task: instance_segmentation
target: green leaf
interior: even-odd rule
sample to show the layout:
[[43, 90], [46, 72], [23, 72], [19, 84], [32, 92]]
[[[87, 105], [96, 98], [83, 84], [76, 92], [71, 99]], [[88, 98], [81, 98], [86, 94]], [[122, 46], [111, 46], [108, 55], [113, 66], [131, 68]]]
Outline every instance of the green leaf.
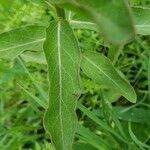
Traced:
[[22, 53], [23, 51], [28, 50], [42, 50], [43, 48], [42, 49], [43, 42], [45, 38], [45, 34], [44, 31], [45, 27], [41, 26], [26, 26], [24, 27], [23, 27], [9, 31], [9, 32], [2, 33], [0, 36], [0, 58], [6, 58], [13, 59]]
[[135, 25], [137, 33], [143, 35], [150, 35], [150, 18], [149, 20], [150, 16], [150, 8], [134, 7], [133, 8], [133, 12], [135, 13], [133, 13], [135, 21]]
[[98, 136], [92, 132], [87, 128], [83, 127], [85, 126], [78, 125], [78, 129], [79, 131], [78, 132], [81, 136], [86, 142], [99, 150], [111, 149], [109, 148], [111, 148], [109, 144], [106, 142], [108, 141], [106, 141], [102, 138]]
[[131, 125], [131, 121], [129, 121], [128, 126], [129, 133], [133, 141], [138, 145], [141, 150], [148, 149], [150, 149], [150, 146], [139, 140], [135, 135], [132, 130]]
[[46, 61], [45, 56], [43, 51], [39, 51], [35, 52], [28, 51], [26, 52], [25, 52], [20, 55], [22, 59], [26, 62], [32, 62], [42, 64], [46, 64]]
[[98, 31], [98, 28], [96, 24], [92, 22], [85, 21], [81, 20], [83, 21], [79, 20], [70, 20], [69, 22], [72, 27], [72, 28], [77, 29], [86, 29], [94, 31]]
[[116, 90], [110, 89], [106, 91], [105, 90], [103, 91], [105, 99], [106, 100], [110, 102], [111, 103], [112, 103], [118, 100], [121, 96], [121, 94], [120, 93], [115, 91]]
[[115, 65], [118, 59], [118, 57], [119, 57], [121, 52], [122, 52], [124, 46], [123, 45], [119, 46], [111, 45], [108, 52], [108, 57], [111, 61], [113, 64], [114, 65]]
[[[79, 103], [78, 102], [78, 107], [86, 116], [87, 114], [87, 118], [88, 117], [92, 120], [102, 128], [102, 130], [105, 130], [105, 133], [107, 131], [111, 133], [112, 134], [111, 137], [113, 135], [125, 143], [128, 143], [124, 138], [113, 129], [105, 122], [98, 117], [92, 112], [86, 108], [86, 107]], [[81, 133], [79, 132], [78, 132], [79, 134]]]
[[[148, 92], [149, 90], [150, 91], [150, 51], [149, 50], [148, 59]], [[149, 97], [150, 100], [150, 92], [149, 93], [148, 95]]]
[[[150, 35], [150, 19], [149, 21], [150, 15], [150, 8], [136, 7], [132, 7], [132, 9], [135, 25], [134, 24], [136, 31], [137, 34], [146, 35]], [[82, 16], [77, 13], [73, 13], [69, 12], [69, 16], [68, 19], [70, 23], [73, 28], [86, 29], [93, 30], [97, 32], [98, 32], [98, 28], [94, 22], [90, 20], [85, 17]]]
[[[143, 108], [135, 108], [129, 109], [129, 107], [117, 106], [112, 108], [114, 109], [113, 110], [114, 116], [120, 120], [130, 121], [133, 122], [137, 123], [150, 124], [150, 110]], [[103, 117], [102, 118], [104, 117], [103, 112], [102, 110], [98, 109], [99, 110], [95, 110], [95, 114], [99, 117]], [[134, 106], [133, 104], [132, 106]]]
[[86, 29], [96, 31], [98, 32], [99, 31], [97, 25], [93, 22], [85, 17], [80, 15], [79, 13], [75, 13], [75, 12], [68, 11], [67, 16], [67, 18], [72, 28], [77, 29]]
[[96, 82], [100, 84], [104, 85], [108, 88], [112, 89], [119, 93], [131, 102], [135, 103], [136, 101], [136, 95], [133, 88], [132, 87], [129, 83], [120, 76], [113, 66], [108, 58], [99, 53], [93, 52], [85, 52], [83, 55], [82, 64], [82, 68], [86, 75], [88, 76]]
[[97, 150], [97, 149], [93, 147], [89, 144], [81, 143], [78, 143], [74, 144], [74, 150]]
[[150, 124], [150, 116], [149, 118], [150, 114], [150, 110], [141, 108], [133, 108], [129, 110], [126, 111], [127, 108], [128, 110], [128, 107], [123, 107], [119, 106], [121, 107], [117, 106], [119, 107], [114, 107], [113, 110], [117, 118], [121, 119], [122, 120], [130, 121], [131, 120], [133, 122], [141, 123], [145, 123]]
[[62, 0], [58, 1], [51, 1], [58, 5], [69, 9], [74, 10], [82, 14], [88, 18], [92, 21], [96, 23], [98, 26], [99, 31], [102, 32], [105, 37], [111, 42], [117, 44], [123, 44], [130, 41], [134, 36], [134, 27], [132, 21], [128, 4], [125, 1], [121, 0], [114, 1], [114, 0], [68, 0]]
[[46, 129], [52, 138], [52, 140], [57, 150], [71, 150], [74, 137], [74, 134], [76, 130], [76, 125], [77, 121], [75, 113], [76, 105], [76, 101], [79, 96], [79, 79], [80, 57], [80, 52], [78, 47], [77, 42], [69, 25], [66, 21], [58, 20], [60, 21], [51, 21], [50, 25], [46, 31], [46, 40], [44, 44], [44, 50], [47, 61], [48, 66], [49, 90], [49, 105], [45, 115], [44, 123]]

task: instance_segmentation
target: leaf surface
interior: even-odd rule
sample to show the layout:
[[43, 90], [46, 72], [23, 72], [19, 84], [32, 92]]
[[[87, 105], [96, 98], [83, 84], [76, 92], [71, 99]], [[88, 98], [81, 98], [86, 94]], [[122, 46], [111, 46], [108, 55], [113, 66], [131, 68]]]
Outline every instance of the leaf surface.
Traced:
[[59, 5], [60, 6], [73, 10], [85, 16], [91, 20], [91, 21], [95, 22], [98, 26], [99, 31], [102, 32], [106, 39], [113, 43], [118, 44], [123, 44], [130, 41], [134, 36], [134, 27], [132, 22], [132, 18], [130, 14], [130, 10], [128, 4], [123, 0], [116, 0], [118, 1], [110, 0], [64, 0], [57, 0], [59, 1], [53, 0], [52, 2]]
[[7, 58], [12, 59], [16, 57], [24, 51], [27, 50], [42, 50], [43, 43], [45, 38], [45, 34], [44, 31], [45, 27], [41, 26], [25, 26], [27, 27], [23, 27], [6, 32], [0, 34], [0, 58]]
[[[137, 34], [146, 35], [150, 35], [150, 8], [134, 7], [132, 8], [133, 16], [133, 17], [135, 24], [134, 26]], [[77, 13], [71, 13], [70, 11], [69, 15], [70, 13], [69, 17], [69, 21], [72, 27], [76, 29], [77, 28], [82, 29], [86, 29], [93, 30], [97, 32], [99, 31], [100, 33], [100, 31], [97, 26], [94, 22], [90, 20], [85, 17], [82, 16]]]
[[77, 42], [69, 25], [67, 21], [51, 21], [50, 25], [46, 31], [46, 40], [44, 44], [44, 50], [47, 61], [49, 76], [48, 74], [49, 82], [49, 104], [48, 108], [46, 112], [44, 121], [45, 127], [51, 136], [53, 142], [57, 150], [71, 150], [74, 137], [74, 134], [76, 130], [76, 125], [77, 121], [75, 112], [76, 106], [76, 102], [78, 98], [79, 88], [79, 79], [78, 74], [79, 76], [80, 60], [80, 52], [78, 47]]
[[144, 35], [150, 35], [150, 8], [134, 7], [133, 8], [133, 13], [135, 21], [136, 32], [139, 34]]
[[108, 88], [112, 89], [119, 93], [131, 102], [135, 103], [136, 101], [136, 95], [134, 91], [134, 90], [130, 84], [119, 75], [113, 66], [108, 58], [99, 53], [93, 52], [85, 52], [84, 54], [83, 52], [83, 57], [82, 61], [81, 66], [85, 74], [95, 81], [96, 82], [100, 84], [104, 85]]

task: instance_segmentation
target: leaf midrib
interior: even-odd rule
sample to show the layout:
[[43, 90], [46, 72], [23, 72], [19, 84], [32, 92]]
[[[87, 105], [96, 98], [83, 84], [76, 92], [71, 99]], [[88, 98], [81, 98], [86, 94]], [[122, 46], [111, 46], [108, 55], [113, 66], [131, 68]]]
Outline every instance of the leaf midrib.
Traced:
[[57, 41], [58, 55], [58, 61], [59, 75], [59, 93], [60, 97], [59, 104], [59, 109], [60, 121], [61, 135], [63, 146], [64, 148], [64, 142], [63, 137], [64, 139], [63, 130], [63, 126], [62, 117], [63, 119], [62, 112], [62, 107], [61, 109], [62, 105], [61, 107], [62, 95], [62, 73], [61, 68], [62, 70], [61, 59], [61, 42], [59, 41], [61, 41], [60, 37], [61, 27], [61, 22], [58, 22], [57, 33]]
[[20, 44], [16, 46], [9, 47], [4, 49], [1, 49], [0, 51], [6, 51], [12, 49], [18, 48], [21, 47], [35, 43], [41, 42], [45, 40], [45, 38], [41, 38], [43, 39], [39, 39], [31, 42], [24, 43], [26, 44]]
[[129, 94], [125, 92], [117, 83], [113, 80], [101, 69], [94, 63], [89, 59], [85, 56], [83, 56], [86, 60], [94, 66], [99, 70], [108, 78], [118, 87], [121, 91], [127, 95]]
[[[71, 25], [76, 24], [85, 25], [89, 25], [96, 26], [96, 24], [92, 22], [86, 21], [70, 20], [69, 19], [70, 24], [73, 24]], [[150, 27], [150, 25], [146, 24], [148, 25], [140, 24], [142, 25], [138, 24], [136, 25], [135, 23], [135, 27], [141, 28], [146, 27]]]
[[70, 20], [70, 23], [74, 24], [73, 23], [79, 24], [83, 24], [86, 25], [84, 24], [89, 25], [97, 25], [95, 23], [86, 21], [82, 21], [74, 20]]

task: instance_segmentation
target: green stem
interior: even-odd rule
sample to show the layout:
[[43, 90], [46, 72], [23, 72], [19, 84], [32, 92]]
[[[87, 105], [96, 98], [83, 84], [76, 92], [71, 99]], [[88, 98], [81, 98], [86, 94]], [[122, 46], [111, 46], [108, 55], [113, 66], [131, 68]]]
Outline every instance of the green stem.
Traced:
[[64, 9], [61, 8], [56, 5], [55, 4], [56, 11], [58, 18], [62, 18], [65, 19], [65, 13]]
[[124, 46], [125, 45], [120, 45], [122, 46], [112, 46], [109, 51], [108, 53], [108, 57], [112, 62], [114, 65], [115, 65], [118, 59], [118, 58], [120, 55]]
[[150, 101], [150, 52], [149, 52], [148, 65], [148, 87], [149, 99]]

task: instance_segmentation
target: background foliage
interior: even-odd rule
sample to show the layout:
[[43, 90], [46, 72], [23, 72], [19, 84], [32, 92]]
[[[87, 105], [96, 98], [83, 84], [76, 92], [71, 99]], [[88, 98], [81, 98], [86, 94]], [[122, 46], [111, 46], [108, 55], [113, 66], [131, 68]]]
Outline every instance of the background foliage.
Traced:
[[[76, 150], [115, 149], [150, 149], [150, 139], [150, 93], [148, 90], [150, 83], [148, 80], [150, 69], [149, 50], [150, 36], [136, 36], [135, 40], [125, 46], [118, 59], [114, 63], [116, 68], [123, 72], [135, 89], [138, 99], [137, 104], [132, 104], [130, 103], [122, 97], [116, 102], [112, 103], [112, 106], [104, 102], [104, 99], [109, 99], [113, 96], [108, 94], [108, 97], [104, 97], [100, 91], [101, 87], [92, 81], [85, 75], [82, 73], [84, 88], [84, 92], [80, 101], [86, 108], [79, 104], [77, 112], [79, 123], [78, 132], [77, 132], [74, 146]], [[0, 60], [0, 149], [7, 150], [11, 149], [12, 150], [53, 150], [48, 136], [43, 129], [43, 116], [46, 103], [48, 87], [47, 80], [47, 69], [43, 58], [38, 55], [32, 63], [28, 52], [13, 61]], [[14, 29], [18, 27], [35, 24], [47, 26], [49, 20], [53, 20], [54, 16], [53, 12], [49, 9], [48, 5], [39, 1], [19, 0], [0, 0], [0, 33]], [[74, 31], [79, 43], [79, 45], [82, 51], [93, 50], [100, 52], [107, 56], [109, 48], [115, 48], [93, 31], [79, 29]], [[150, 7], [150, 3], [149, 0], [129, 0], [132, 6]]]

